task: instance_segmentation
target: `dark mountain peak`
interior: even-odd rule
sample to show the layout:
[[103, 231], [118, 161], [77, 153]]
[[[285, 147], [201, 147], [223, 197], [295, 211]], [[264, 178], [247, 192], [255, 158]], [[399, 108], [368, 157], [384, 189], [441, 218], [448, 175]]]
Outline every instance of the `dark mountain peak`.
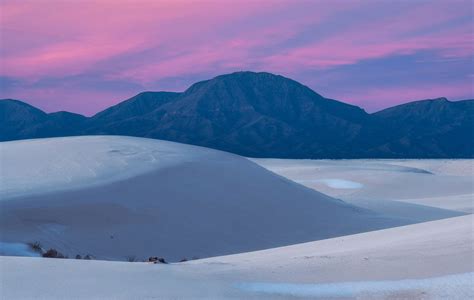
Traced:
[[201, 81], [194, 84], [184, 92], [187, 93], [194, 93], [199, 92], [200, 89], [206, 89], [218, 87], [223, 88], [251, 88], [254, 90], [258, 89], [259, 90], [267, 88], [272, 88], [289, 89], [289, 88], [306, 90], [304, 92], [311, 93], [322, 98], [321, 96], [306, 86], [296, 81], [286, 77], [266, 72], [240, 71], [237, 72], [220, 75], [208, 80]]
[[450, 102], [446, 97], [440, 97], [436, 98], [427, 99], [415, 101], [411, 102], [413, 103], [417, 103], [422, 102], [433, 103]]
[[20, 100], [8, 99], [0, 100], [0, 141], [16, 139], [20, 136], [23, 138], [28, 138], [35, 137], [24, 133], [27, 129], [35, 127], [36, 125], [45, 121], [48, 115], [44, 112]]
[[375, 116], [387, 118], [391, 117], [404, 118], [416, 117], [421, 118], [429, 118], [438, 115], [447, 113], [451, 113], [460, 109], [460, 105], [463, 105], [464, 101], [450, 101], [444, 97], [415, 101], [399, 105], [382, 110], [373, 114]]
[[412, 157], [473, 157], [473, 146], [474, 110], [473, 101], [450, 101], [443, 97], [441, 98], [422, 100], [404, 104], [383, 110], [374, 114], [374, 116], [389, 126], [386, 137], [391, 141], [383, 146], [389, 148], [392, 152], [405, 153], [411, 153]]
[[126, 100], [108, 108], [98, 113], [91, 118], [95, 120], [99, 119], [104, 120], [111, 120], [116, 121], [138, 116], [139, 115], [143, 115], [156, 109], [160, 106], [176, 98], [181, 93], [159, 91], [159, 92], [146, 91], [138, 94]]
[[79, 114], [61, 111], [48, 114], [22, 101], [11, 99], [0, 100], [0, 141], [16, 140], [19, 136], [24, 139], [35, 138], [77, 135], [81, 133], [82, 128], [82, 124], [87, 118]]
[[323, 98], [308, 88], [292, 80], [281, 76], [263, 72], [258, 73], [246, 71], [221, 75], [209, 80], [196, 83], [187, 90], [179, 100], [175, 108], [181, 114], [190, 115], [191, 110], [199, 112], [206, 118], [211, 119], [216, 118], [221, 119], [236, 120], [244, 116], [257, 115], [263, 115], [288, 121], [297, 119], [306, 112], [314, 107], [317, 101]]
[[38, 121], [44, 119], [47, 115], [46, 113], [39, 109], [25, 102], [19, 100], [11, 99], [0, 99], [0, 119], [4, 121], [18, 121], [22, 122], [29, 121]]
[[[282, 76], [264, 72], [237, 72], [218, 76], [212, 79], [196, 83], [174, 101], [166, 104], [154, 112], [153, 116], [148, 115], [141, 123], [147, 123], [151, 129], [146, 136], [177, 141], [211, 147], [251, 156], [262, 156], [263, 151], [271, 151], [269, 155], [290, 156], [290, 152], [312, 152], [320, 154], [330, 151], [319, 146], [321, 144], [332, 143], [331, 149], [340, 147], [346, 132], [350, 132], [348, 139], [355, 139], [368, 115], [360, 108], [323, 97], [302, 84]], [[306, 145], [302, 142], [305, 138], [312, 141]], [[299, 149], [287, 148], [292, 144]], [[151, 124], [150, 119], [154, 120], [155, 127]]]
[[193, 105], [205, 110], [233, 110], [242, 108], [247, 109], [251, 108], [261, 113], [278, 110], [282, 112], [286, 111], [297, 110], [302, 113], [311, 106], [320, 105], [324, 105], [335, 100], [326, 99], [309, 88], [292, 79], [266, 72], [241, 71], [228, 74], [220, 75], [209, 80], [198, 82], [185, 91], [183, 98], [194, 98]]
[[450, 101], [444, 97], [403, 104], [369, 115], [359, 107], [323, 97], [301, 83], [280, 75], [264, 72], [241, 71], [222, 75], [194, 84], [183, 93], [161, 92], [142, 92], [89, 118], [66, 112], [46, 113], [18, 100], [7, 99], [0, 101], [0, 140], [4, 140], [89, 134], [117, 134], [162, 139], [214, 148], [253, 157], [305, 158], [434, 157], [473, 157], [474, 100]]
[[438, 97], [440, 98], [427, 99], [410, 102], [405, 104], [401, 104], [400, 106], [407, 105], [418, 106], [441, 105], [445, 105], [453, 102], [449, 101], [446, 97]]
[[292, 79], [280, 75], [267, 72], [240, 71], [239, 71], [233, 73], [225, 74], [217, 76], [209, 81], [238, 81], [242, 83], [257, 85], [272, 85], [277, 83], [286, 85], [297, 86], [297, 87], [307, 89], [314, 93], [316, 93], [308, 87]]
[[12, 106], [23, 107], [28, 108], [40, 111], [39, 109], [23, 101], [9, 98], [5, 98], [7, 99], [0, 99], [0, 105], [4, 107], [7, 106], [9, 106], [14, 107]]
[[15, 104], [24, 105], [28, 105], [28, 104], [20, 100], [13, 99], [9, 98], [3, 98], [5, 99], [0, 99], [0, 103], [5, 104], [3, 105], [10, 104]]
[[65, 111], [60, 111], [48, 114], [49, 118], [55, 122], [81, 122], [86, 120], [87, 118], [81, 114], [73, 113]]
[[293, 80], [280, 75], [271, 73], [269, 72], [265, 72], [243, 71], [238, 71], [232, 73], [224, 74], [217, 76], [210, 80], [216, 79], [220, 79], [224, 80], [229, 79], [268, 79], [272, 80], [284, 79], [292, 81], [295, 81]]
[[78, 116], [86, 118], [86, 117], [80, 114], [66, 111], [59, 111], [55, 112], [49, 113], [50, 116], [56, 115], [57, 116]]
[[[178, 92], [158, 91], [143, 91], [145, 92], [141, 92], [129, 99], [128, 100], [134, 99], [147, 100], [156, 98], [160, 97], [171, 96], [176, 95], [174, 96], [181, 94]], [[126, 99], [124, 102], [127, 101]]]

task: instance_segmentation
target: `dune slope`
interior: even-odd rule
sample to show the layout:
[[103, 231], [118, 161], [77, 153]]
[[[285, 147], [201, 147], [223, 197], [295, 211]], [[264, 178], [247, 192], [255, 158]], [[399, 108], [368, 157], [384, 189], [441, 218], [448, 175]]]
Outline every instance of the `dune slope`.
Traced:
[[408, 220], [384, 217], [365, 209], [361, 209], [302, 186], [275, 174], [242, 157], [214, 150], [169, 142], [138, 138], [113, 136], [96, 136], [44, 139], [1, 143], [2, 166], [0, 194], [0, 219], [1, 243], [23, 243], [39, 241], [45, 248], [53, 247], [70, 256], [92, 254], [98, 258], [124, 260], [130, 257], [141, 259], [154, 255], [173, 261], [186, 257], [205, 257], [257, 250], [407, 224]]
[[470, 213], [474, 212], [474, 184], [473, 180], [474, 160], [470, 159], [421, 159], [393, 160], [389, 159], [377, 160], [307, 160], [253, 159], [253, 161], [273, 172], [313, 189], [357, 206], [366, 208], [385, 215], [397, 216], [424, 222], [454, 216], [451, 212]]
[[[400, 227], [261, 251], [212, 258], [171, 265], [157, 265], [145, 263], [135, 263], [8, 257], [0, 257], [0, 297], [7, 299], [25, 299], [36, 298], [59, 299], [71, 298], [92, 299], [120, 299], [143, 298], [179, 299], [316, 299], [471, 299], [474, 295], [474, 269], [472, 251], [473, 238], [472, 229], [472, 215]], [[29, 285], [27, 289], [23, 288], [26, 281]]]

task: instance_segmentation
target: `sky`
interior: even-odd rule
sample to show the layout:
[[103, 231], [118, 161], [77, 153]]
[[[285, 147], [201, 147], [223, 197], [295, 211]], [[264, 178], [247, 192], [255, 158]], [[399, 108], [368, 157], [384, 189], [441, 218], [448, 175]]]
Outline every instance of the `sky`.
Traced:
[[323, 96], [360, 106], [369, 112], [415, 100], [443, 97], [453, 100], [474, 98], [473, 84], [474, 74], [474, 0], [446, 0], [366, 0], [362, 1], [350, 0], [260, 0], [197, 0], [193, 1], [111, 0], [0, 0], [0, 98], [12, 98], [22, 100], [48, 112], [64, 110], [90, 115], [143, 91], [183, 91], [193, 83], [223, 74], [245, 70], [270, 72], [294, 79], [306, 85]]

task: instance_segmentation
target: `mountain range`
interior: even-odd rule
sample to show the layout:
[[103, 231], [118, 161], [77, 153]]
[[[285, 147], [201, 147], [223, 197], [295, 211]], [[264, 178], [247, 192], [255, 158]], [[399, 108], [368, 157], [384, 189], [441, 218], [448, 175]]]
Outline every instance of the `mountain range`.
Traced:
[[309, 88], [291, 79], [269, 73], [236, 72], [196, 83], [182, 93], [166, 92], [144, 92], [89, 117], [67, 112], [46, 113], [22, 101], [9, 99], [0, 100], [0, 141], [48, 137], [83, 135], [127, 135], [167, 140], [219, 149], [251, 157], [301, 158], [474, 158], [474, 100], [467, 100], [451, 102], [444, 98], [417, 101], [392, 107], [370, 114], [359, 107], [323, 97]]

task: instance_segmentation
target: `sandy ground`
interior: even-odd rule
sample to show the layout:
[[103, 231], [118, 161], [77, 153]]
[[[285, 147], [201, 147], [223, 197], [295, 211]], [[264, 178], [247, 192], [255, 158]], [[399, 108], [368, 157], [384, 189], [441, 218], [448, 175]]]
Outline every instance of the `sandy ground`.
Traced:
[[398, 280], [408, 278], [418, 278], [433, 277], [474, 271], [473, 233], [473, 215], [464, 216], [353, 235], [243, 254], [200, 260], [189, 264], [217, 264], [229, 266], [227, 276], [231, 273], [245, 273], [251, 279], [255, 281], [270, 281], [300, 283], [377, 280]]
[[31, 299], [37, 297], [44, 299], [213, 299], [229, 298], [238, 299], [294, 299], [298, 298], [317, 299], [469, 299], [474, 297], [473, 216], [458, 217], [314, 242], [267, 250], [212, 258], [168, 265], [156, 265], [145, 263], [131, 263], [11, 257], [0, 257], [1, 291], [3, 299]]
[[[338, 299], [474, 299], [474, 245], [473, 160], [303, 160], [247, 159], [218, 151], [172, 143], [120, 137], [98, 137], [92, 141], [73, 138], [51, 146], [62, 139], [1, 143], [2, 162], [8, 161], [7, 169], [2, 167], [0, 193], [0, 252], [9, 255], [35, 255], [24, 243], [40, 238], [46, 247], [52, 245], [68, 253], [92, 250], [106, 258], [123, 258], [124, 254], [155, 255], [181, 258], [191, 252], [215, 257], [165, 265], [161, 264], [52, 259], [0, 256], [0, 299]], [[68, 153], [60, 162], [51, 153]], [[237, 252], [245, 253], [223, 256], [216, 255]], [[298, 241], [325, 239], [298, 244]], [[246, 252], [264, 248], [272, 249]]]
[[444, 159], [436, 160], [291, 160], [269, 159], [251, 159], [266, 168], [278, 174], [326, 194], [360, 206], [378, 210], [388, 206], [394, 207], [407, 203], [419, 204], [434, 207], [472, 213], [474, 205], [474, 160], [464, 159], [448, 160]]
[[[10, 254], [15, 248], [7, 244], [39, 242], [45, 249], [54, 248], [71, 257], [90, 254], [100, 259], [123, 260], [134, 257], [140, 261], [154, 255], [164, 257], [169, 261], [178, 261], [185, 257], [208, 257], [252, 251], [409, 224], [418, 222], [462, 215], [458, 212], [421, 207], [394, 210], [391, 214], [362, 209], [303, 186], [273, 173], [243, 157], [215, 150], [169, 142], [139, 138], [112, 136], [76, 137], [7, 142], [1, 144], [2, 169], [0, 191], [0, 254]], [[410, 212], [402, 215], [399, 211]]]

